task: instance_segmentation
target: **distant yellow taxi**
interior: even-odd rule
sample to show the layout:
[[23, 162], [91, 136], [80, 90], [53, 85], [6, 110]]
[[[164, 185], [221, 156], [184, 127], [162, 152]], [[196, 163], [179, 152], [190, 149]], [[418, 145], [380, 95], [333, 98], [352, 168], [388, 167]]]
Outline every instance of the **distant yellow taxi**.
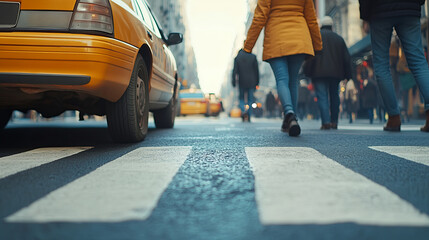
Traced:
[[180, 106], [180, 115], [184, 115], [201, 114], [207, 115], [208, 111], [209, 104], [209, 100], [207, 99], [202, 91], [198, 89], [191, 89], [187, 90], [182, 90], [179, 92]]
[[207, 97], [209, 104], [208, 111], [207, 115], [212, 116], [219, 116], [219, 115], [222, 110], [221, 100], [213, 93], [209, 93]]
[[152, 111], [156, 126], [160, 128], [173, 128], [176, 113], [175, 109], [179, 86], [176, 63], [168, 46], [180, 43], [183, 35], [173, 32], [166, 37], [159, 23], [154, 16], [146, 0], [1, 0], [0, 7], [0, 129], [5, 127], [13, 110], [25, 111], [34, 109], [46, 117], [57, 116], [67, 110], [79, 110], [85, 114], [106, 115], [109, 130], [113, 139], [120, 142], [134, 142], [143, 140], [147, 134], [149, 111]]

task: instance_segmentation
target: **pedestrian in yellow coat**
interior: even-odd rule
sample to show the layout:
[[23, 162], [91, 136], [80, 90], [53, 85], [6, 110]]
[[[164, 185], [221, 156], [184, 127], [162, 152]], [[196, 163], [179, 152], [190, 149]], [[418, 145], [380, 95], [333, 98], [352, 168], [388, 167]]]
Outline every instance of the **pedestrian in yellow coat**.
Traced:
[[289, 136], [298, 136], [301, 132], [295, 113], [297, 106], [298, 84], [298, 74], [302, 64], [307, 56], [313, 56], [318, 52], [322, 50], [322, 40], [316, 16], [313, 0], [258, 0], [252, 24], [248, 31], [243, 50], [247, 52], [251, 52], [259, 36], [262, 29], [265, 28], [263, 60], [269, 62], [273, 70], [277, 84], [277, 88], [284, 112], [284, 118], [281, 130], [289, 133]]

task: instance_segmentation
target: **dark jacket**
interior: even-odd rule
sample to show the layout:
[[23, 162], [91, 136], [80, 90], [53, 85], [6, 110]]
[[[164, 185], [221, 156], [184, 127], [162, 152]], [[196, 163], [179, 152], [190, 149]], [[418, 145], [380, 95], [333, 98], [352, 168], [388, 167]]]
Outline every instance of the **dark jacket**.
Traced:
[[266, 107], [268, 111], [272, 111], [274, 110], [276, 105], [276, 101], [275, 97], [271, 91], [267, 94], [266, 98], [266, 102], [265, 100]]
[[234, 61], [234, 66], [232, 80], [232, 84], [235, 88], [237, 80], [240, 88], [256, 88], [257, 85], [259, 85], [259, 75], [258, 62], [256, 57], [254, 54], [245, 52], [244, 50], [240, 50], [237, 56]]
[[378, 91], [377, 86], [375, 82], [371, 80], [369, 80], [367, 84], [364, 87], [361, 93], [362, 107], [366, 109], [375, 108], [378, 106], [378, 102], [377, 91]]
[[323, 43], [323, 50], [321, 55], [317, 55], [313, 58], [307, 61], [304, 66], [304, 72], [307, 77], [312, 78], [313, 81], [323, 78], [327, 78], [339, 80], [348, 79], [352, 78], [351, 62], [351, 58], [344, 40], [341, 36], [332, 31], [330, 27], [323, 27], [321, 30], [322, 39]]
[[425, 2], [425, 0], [359, 0], [360, 5], [360, 9], [361, 19], [368, 21], [376, 19], [395, 17], [410, 16], [421, 17], [421, 7]]

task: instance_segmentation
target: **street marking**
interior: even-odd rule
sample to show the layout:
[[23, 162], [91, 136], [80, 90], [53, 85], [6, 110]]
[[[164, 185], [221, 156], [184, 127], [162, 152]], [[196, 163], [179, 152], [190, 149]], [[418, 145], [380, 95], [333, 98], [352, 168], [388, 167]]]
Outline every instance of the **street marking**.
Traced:
[[[352, 130], [371, 131], [377, 131], [382, 132], [383, 126], [375, 125], [349, 125], [343, 124], [345, 125], [339, 125], [338, 128], [340, 130]], [[417, 125], [403, 125], [402, 124], [401, 129], [402, 132], [407, 131], [421, 131], [419, 130], [421, 126]]]
[[368, 147], [374, 150], [386, 153], [418, 163], [425, 164], [423, 165], [429, 166], [429, 147], [417, 146], [375, 146], [371, 147]]
[[148, 218], [157, 204], [161, 196], [191, 151], [191, 147], [141, 147], [115, 160], [104, 165], [90, 173], [52, 192], [46, 196], [6, 218], [7, 222], [118, 222], [132, 220], [144, 220]]
[[25, 152], [13, 155], [0, 158], [0, 179], [4, 178], [29, 169], [33, 168], [67, 157], [71, 156], [92, 148], [93, 147], [63, 147], [59, 148], [51, 147], [49, 148], [40, 148]]
[[386, 188], [343, 166], [311, 148], [269, 148], [253, 147], [245, 149], [247, 156], [255, 176], [256, 199], [261, 223], [265, 225], [296, 224], [328, 224], [350, 222], [361, 224], [389, 226], [429, 226], [429, 216], [421, 213], [414, 207]]

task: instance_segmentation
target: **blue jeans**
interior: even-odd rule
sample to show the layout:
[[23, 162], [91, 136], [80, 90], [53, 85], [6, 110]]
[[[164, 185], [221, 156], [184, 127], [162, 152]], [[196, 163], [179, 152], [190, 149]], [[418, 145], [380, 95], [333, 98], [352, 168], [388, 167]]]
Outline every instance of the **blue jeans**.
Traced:
[[298, 90], [298, 74], [303, 62], [304, 62], [305, 56], [306, 55], [301, 54], [297, 55], [293, 55], [270, 59], [268, 60], [274, 73], [276, 80], [278, 93], [285, 115], [288, 113], [295, 113], [297, 108]]
[[425, 110], [429, 110], [429, 70], [427, 61], [426, 61], [422, 45], [421, 33], [420, 18], [416, 17], [397, 17], [371, 21], [371, 38], [373, 54], [373, 61], [375, 70], [375, 74], [378, 82], [380, 91], [387, 113], [392, 116], [400, 114], [398, 103], [389, 66], [389, 52], [393, 28], [395, 29], [402, 44], [409, 67], [424, 98]]
[[253, 101], [254, 103], [254, 93], [255, 89], [253, 88], [241, 88], [240, 86], [239, 91], [239, 100], [240, 108], [243, 114], [246, 111], [245, 106], [246, 105], [245, 98], [246, 93], [247, 95], [247, 105], [249, 105], [249, 108], [247, 112], [250, 117]]
[[318, 79], [313, 81], [320, 111], [321, 114], [322, 124], [334, 123], [338, 123], [339, 111], [340, 102], [339, 95], [339, 79], [330, 79], [324, 78], [326, 79]]

